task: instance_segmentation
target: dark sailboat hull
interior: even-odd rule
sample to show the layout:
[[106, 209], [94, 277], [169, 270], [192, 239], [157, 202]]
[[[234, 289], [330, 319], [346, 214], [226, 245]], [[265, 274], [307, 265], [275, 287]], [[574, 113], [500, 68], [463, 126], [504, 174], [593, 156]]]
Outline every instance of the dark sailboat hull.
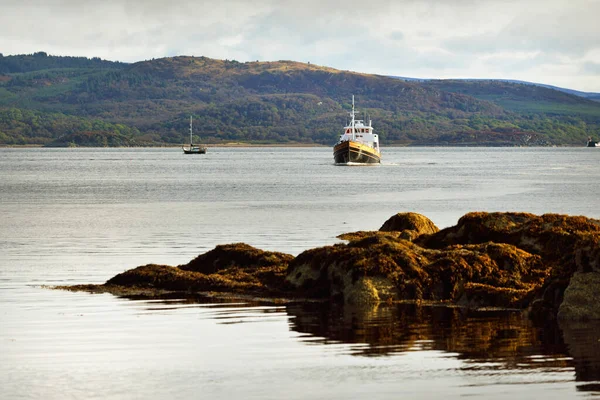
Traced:
[[371, 147], [362, 144], [358, 142], [349, 141], [345, 141], [337, 144], [334, 148], [334, 160], [336, 164], [346, 164], [350, 163], [363, 164], [379, 164], [381, 157], [379, 152]]
[[182, 147], [184, 154], [205, 154], [206, 152], [206, 147], [196, 147], [188, 148]]

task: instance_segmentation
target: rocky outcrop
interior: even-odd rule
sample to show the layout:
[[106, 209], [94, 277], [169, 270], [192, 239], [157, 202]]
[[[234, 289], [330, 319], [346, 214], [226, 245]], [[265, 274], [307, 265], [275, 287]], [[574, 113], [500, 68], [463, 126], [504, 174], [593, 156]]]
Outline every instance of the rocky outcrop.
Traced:
[[353, 304], [372, 304], [384, 301], [408, 300], [446, 302], [475, 307], [487, 306], [502, 307], [524, 307], [533, 297], [537, 289], [542, 286], [549, 271], [539, 256], [533, 255], [508, 244], [488, 243], [472, 245], [456, 245], [440, 250], [427, 249], [399, 237], [375, 235], [345, 245], [341, 244], [314, 249], [303, 252], [290, 262], [286, 280], [303, 293], [310, 293], [311, 297], [336, 297]]
[[110, 279], [103, 285], [82, 285], [66, 287], [59, 287], [63, 289], [132, 294], [153, 296], [166, 292], [213, 292], [242, 294], [252, 296], [266, 296], [270, 297], [283, 295], [286, 287], [285, 278], [288, 262], [295, 257], [288, 254], [264, 251], [242, 243], [215, 246], [216, 248], [199, 256], [187, 264], [176, 267], [152, 264], [138, 267], [124, 272]]
[[424, 234], [432, 234], [438, 232], [439, 228], [428, 218], [420, 214], [411, 212], [404, 213], [398, 213], [390, 218], [380, 227], [379, 231], [383, 232], [402, 231], [414, 231], [417, 236]]
[[377, 232], [369, 231], [362, 231], [340, 234], [338, 238], [351, 241], [362, 239], [378, 234], [388, 236], [398, 237], [410, 241], [424, 234], [432, 234], [438, 232], [439, 228], [428, 218], [418, 213], [406, 212], [408, 213], [398, 213], [387, 220]]
[[[413, 213], [401, 213], [392, 217], [376, 232], [363, 231], [341, 235], [348, 242], [308, 250], [295, 257], [284, 253], [266, 252], [242, 243], [219, 246], [186, 264], [175, 267], [160, 265], [147, 265], [119, 274], [102, 285], [96, 285], [95, 290], [116, 293], [133, 289], [143, 291], [225, 292], [240, 295], [329, 300], [358, 305], [370, 305], [386, 302], [406, 301], [443, 303], [472, 308], [494, 307], [528, 309], [533, 318], [600, 319], [600, 299], [596, 298], [600, 288], [600, 221], [587, 218], [553, 214], [539, 216], [526, 213], [489, 213], [477, 212], [464, 215], [455, 226], [440, 230], [424, 216]], [[79, 290], [92, 290], [93, 285], [84, 285]]]
[[244, 243], [237, 243], [233, 244], [219, 245], [212, 250], [206, 253], [200, 255], [188, 263], [178, 267], [182, 270], [200, 272], [206, 274], [212, 274], [230, 268], [248, 269], [263, 268], [268, 269], [287, 265], [294, 257], [288, 254], [277, 252], [264, 251], [253, 247]]
[[510, 244], [532, 254], [539, 255], [548, 269], [549, 274], [529, 306], [532, 317], [546, 318], [557, 315], [559, 308], [563, 301], [563, 295], [573, 275], [577, 272], [600, 272], [600, 221], [580, 216], [572, 216], [553, 214], [536, 215], [527, 213], [493, 213], [475, 212], [464, 215], [454, 227], [447, 228], [431, 235], [423, 235], [416, 239], [417, 243], [423, 247], [440, 249], [455, 245], [490, 242]]

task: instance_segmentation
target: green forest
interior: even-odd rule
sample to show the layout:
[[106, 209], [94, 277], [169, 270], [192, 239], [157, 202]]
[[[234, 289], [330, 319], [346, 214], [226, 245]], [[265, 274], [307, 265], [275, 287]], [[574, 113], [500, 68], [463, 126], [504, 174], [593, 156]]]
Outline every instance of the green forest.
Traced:
[[0, 56], [0, 145], [85, 146], [158, 146], [179, 145], [189, 140], [189, 117], [193, 115], [195, 141], [208, 144], [244, 143], [265, 144], [310, 144], [333, 145], [348, 120], [353, 94], [360, 119], [371, 119], [383, 145], [507, 146], [584, 146], [589, 135], [600, 140], [600, 102], [549, 88], [526, 84], [491, 80], [470, 81], [456, 80], [407, 81], [392, 77], [364, 74], [291, 61], [241, 63], [236, 61], [184, 56], [151, 60], [130, 64], [92, 58], [52, 56], [42, 52], [28, 55]]

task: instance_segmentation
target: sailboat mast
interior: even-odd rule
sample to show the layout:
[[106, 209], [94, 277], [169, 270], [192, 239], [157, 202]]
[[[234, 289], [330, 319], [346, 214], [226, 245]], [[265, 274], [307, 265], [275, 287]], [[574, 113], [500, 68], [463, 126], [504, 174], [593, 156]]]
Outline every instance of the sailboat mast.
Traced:
[[191, 146], [193, 142], [192, 137], [192, 116], [190, 116], [190, 144]]

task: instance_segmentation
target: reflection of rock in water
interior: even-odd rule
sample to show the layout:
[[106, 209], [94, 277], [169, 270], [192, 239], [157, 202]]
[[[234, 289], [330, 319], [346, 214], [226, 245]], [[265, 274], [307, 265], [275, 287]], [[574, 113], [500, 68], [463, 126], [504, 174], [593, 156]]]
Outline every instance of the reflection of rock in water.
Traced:
[[576, 381], [589, 382], [588, 384], [579, 385], [577, 390], [588, 391], [600, 391], [600, 322], [597, 321], [593, 322], [561, 322], [560, 326], [563, 332], [564, 341], [568, 349], [568, 353], [572, 356], [575, 369], [575, 375]]
[[497, 312], [468, 312], [463, 309], [436, 306], [430, 307], [402, 304], [364, 309], [313, 303], [287, 305], [287, 312], [296, 318], [291, 319], [291, 329], [323, 338], [321, 342], [326, 344], [332, 341], [348, 343], [364, 343], [369, 347], [360, 347], [359, 355], [386, 355], [415, 350], [435, 350], [456, 353], [458, 358], [473, 362], [486, 361], [498, 361], [507, 366], [522, 368], [536, 368], [541, 367], [538, 356], [548, 356], [544, 363], [544, 367], [566, 367], [565, 348], [560, 338], [559, 330], [555, 325], [543, 328], [537, 327], [519, 313]]

